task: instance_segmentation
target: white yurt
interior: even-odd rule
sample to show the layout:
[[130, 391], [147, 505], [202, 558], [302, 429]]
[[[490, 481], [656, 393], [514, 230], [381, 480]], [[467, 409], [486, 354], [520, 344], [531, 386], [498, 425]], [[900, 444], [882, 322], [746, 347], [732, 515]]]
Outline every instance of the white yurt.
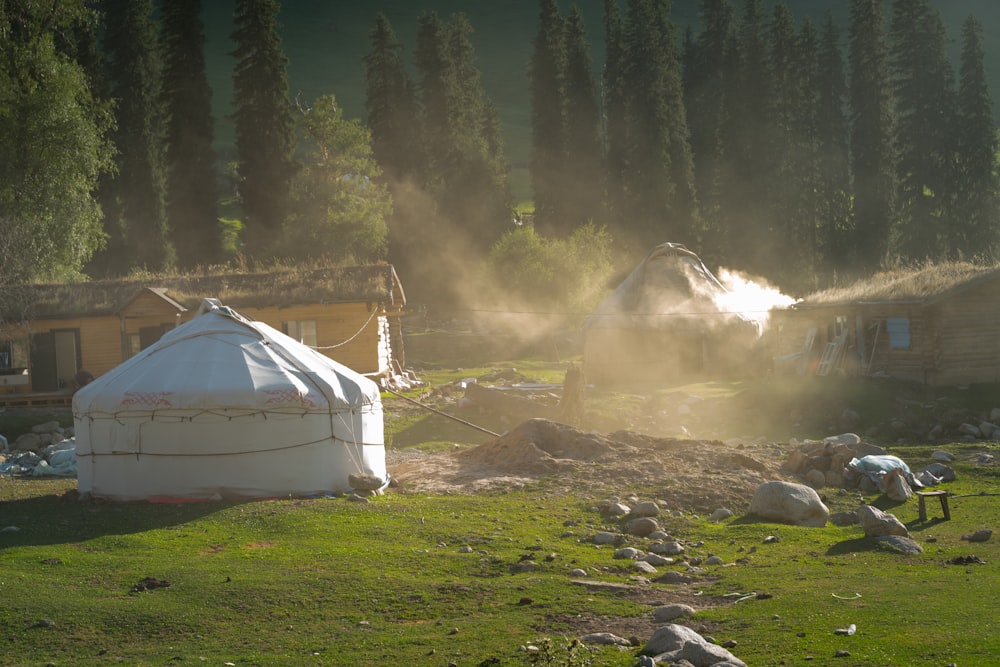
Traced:
[[263, 323], [247, 319], [213, 299], [206, 299], [195, 318], [165, 333], [159, 341], [77, 391], [73, 399], [79, 492], [120, 501], [307, 496], [350, 491], [349, 475], [356, 474], [388, 481], [385, 462], [382, 404], [376, 383]]

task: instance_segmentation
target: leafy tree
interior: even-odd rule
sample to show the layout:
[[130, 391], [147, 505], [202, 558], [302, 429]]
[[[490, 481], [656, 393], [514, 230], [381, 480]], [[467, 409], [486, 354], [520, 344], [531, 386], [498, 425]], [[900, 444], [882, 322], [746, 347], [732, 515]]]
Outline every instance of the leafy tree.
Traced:
[[95, 259], [95, 268], [114, 273], [122, 273], [136, 267], [152, 270], [162, 270], [172, 266], [175, 260], [174, 248], [170, 240], [165, 204], [166, 174], [164, 151], [164, 112], [161, 95], [162, 64], [153, 12], [153, 0], [109, 0], [104, 4], [105, 28], [103, 41], [110, 98], [116, 101], [117, 130], [115, 137], [120, 169], [105, 190], [105, 225], [110, 237], [107, 251]]
[[995, 257], [1000, 236], [1000, 192], [997, 179], [997, 131], [993, 113], [994, 106], [989, 93], [985, 71], [981, 23], [970, 15], [963, 24], [960, 78], [958, 94], [957, 151], [956, 207], [949, 231], [949, 249], [954, 255]]
[[356, 119], [346, 120], [333, 95], [319, 97], [311, 108], [302, 111], [302, 124], [304, 133], [314, 145], [310, 161], [299, 170], [293, 182], [291, 213], [286, 223], [282, 246], [284, 255], [293, 258], [320, 258], [337, 262], [352, 260], [360, 263], [385, 260], [387, 248], [387, 218], [391, 211], [391, 200], [387, 187], [378, 180], [380, 170], [373, 154], [370, 132]]
[[0, 243], [4, 260], [0, 265], [0, 284], [9, 285], [36, 280], [57, 280], [75, 278], [103, 241], [101, 211], [94, 196], [100, 174], [112, 168], [112, 146], [108, 136], [114, 124], [109, 105], [93, 98], [84, 68], [56, 48], [83, 23], [91, 24], [95, 18], [82, 2], [65, 2], [49, 7], [23, 3], [0, 5]]
[[167, 211], [180, 266], [187, 267], [208, 264], [222, 260], [222, 227], [218, 218], [215, 163], [216, 157], [213, 147], [214, 121], [211, 112], [211, 90], [208, 83], [204, 51], [205, 36], [201, 17], [201, 0], [177, 0], [163, 5], [163, 33], [164, 55], [163, 96], [167, 119]]
[[562, 196], [565, 221], [574, 228], [590, 220], [603, 220], [603, 153], [600, 112], [587, 39], [582, 15], [575, 4], [571, 9], [566, 28], [565, 113], [565, 179]]
[[421, 160], [419, 138], [419, 112], [414, 86], [407, 73], [400, 54], [402, 47], [385, 15], [379, 12], [374, 27], [370, 34], [371, 50], [364, 58], [366, 89], [366, 106], [368, 126], [371, 130], [374, 155], [390, 181], [416, 177], [421, 169]]
[[946, 53], [947, 39], [941, 14], [933, 10], [927, 0], [893, 0], [890, 60], [894, 81], [897, 124], [896, 129], [899, 216], [895, 237], [895, 249], [903, 259], [916, 260], [943, 257], [945, 250], [946, 227], [950, 221], [954, 178], [952, 169], [955, 148], [950, 131], [955, 121], [955, 101], [953, 75]]
[[540, 0], [539, 30], [535, 38], [529, 71], [532, 137], [531, 156], [531, 172], [534, 197], [535, 223], [538, 229], [549, 232], [565, 233], [569, 225], [564, 208], [567, 157], [564, 115], [566, 108], [565, 91], [566, 61], [566, 29], [555, 0]]
[[848, 100], [851, 120], [850, 149], [854, 199], [855, 238], [852, 244], [857, 252], [857, 261], [847, 271], [858, 275], [871, 273], [878, 268], [887, 254], [890, 228], [895, 215], [895, 154], [893, 146], [894, 121], [888, 59], [880, 0], [851, 0], [850, 12], [849, 79]]
[[290, 184], [296, 169], [294, 160], [295, 142], [294, 125], [287, 81], [287, 59], [282, 51], [277, 19], [280, 5], [274, 0], [237, 0], [235, 8], [235, 30], [231, 36], [236, 45], [232, 54], [236, 59], [233, 81], [234, 85], [233, 116], [238, 156], [239, 190], [243, 210], [246, 249], [251, 256], [265, 257], [273, 253], [272, 244], [288, 213]]

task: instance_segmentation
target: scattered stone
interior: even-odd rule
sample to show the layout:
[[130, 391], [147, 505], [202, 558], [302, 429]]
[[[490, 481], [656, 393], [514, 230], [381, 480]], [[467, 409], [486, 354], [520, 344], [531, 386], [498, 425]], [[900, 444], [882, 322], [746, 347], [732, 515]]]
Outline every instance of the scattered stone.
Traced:
[[654, 620], [658, 622], [668, 622], [681, 617], [686, 617], [693, 616], [695, 611], [692, 607], [682, 604], [671, 604], [658, 607], [654, 610], [653, 615]]
[[732, 511], [726, 508], [718, 508], [710, 515], [710, 520], [714, 522], [719, 522], [731, 517], [735, 514]]
[[637, 504], [631, 513], [632, 516], [637, 518], [644, 517], [657, 517], [660, 513], [660, 506], [654, 501], [646, 501]]
[[685, 549], [678, 541], [671, 541], [669, 542], [661, 542], [655, 543], [649, 546], [649, 551], [656, 554], [668, 556], [678, 555], [684, 553]]
[[865, 505], [858, 509], [858, 519], [867, 537], [877, 537], [888, 535], [910, 536], [907, 529], [894, 515], [886, 513], [872, 505]]
[[613, 556], [614, 559], [621, 559], [636, 560], [643, 556], [643, 552], [633, 547], [627, 547], [616, 550]]
[[811, 469], [804, 475], [805, 482], [810, 486], [815, 489], [823, 488], [827, 482], [827, 471], [816, 469]]
[[626, 516], [632, 511], [628, 506], [622, 503], [613, 503], [601, 508], [601, 515], [607, 518], [616, 518]]
[[693, 577], [677, 572], [668, 572], [655, 579], [656, 583], [677, 584], [688, 584], [697, 581]]
[[918, 555], [923, 553], [922, 547], [910, 537], [898, 535], [884, 535], [876, 538], [879, 547], [885, 550], [906, 555]]
[[530, 560], [524, 560], [526, 561], [521, 561], [511, 566], [512, 573], [520, 573], [531, 572], [537, 570], [539, 566], [537, 562]]
[[620, 534], [604, 531], [602, 531], [595, 534], [593, 538], [593, 542], [599, 545], [616, 543], [620, 539]]
[[763, 484], [757, 489], [750, 503], [748, 513], [766, 520], [775, 521], [810, 527], [824, 527], [830, 512], [828, 508], [823, 504], [815, 490], [805, 485], [779, 481], [771, 481]]
[[840, 649], [835, 652], [835, 657], [850, 657], [850, 652], [846, 650]]
[[671, 564], [675, 562], [673, 558], [654, 553], [647, 553], [641, 559], [653, 566], [662, 566]]
[[781, 540], [780, 536], [768, 535], [763, 539], [763, 543], [767, 544], [776, 543], [780, 542]]
[[381, 490], [385, 485], [385, 480], [375, 475], [363, 474], [348, 474], [348, 482], [352, 490], [363, 492], [372, 492]]
[[670, 623], [657, 629], [642, 649], [641, 654], [655, 656], [665, 653], [682, 649], [687, 642], [704, 642], [700, 634], [685, 626]]
[[626, 639], [608, 632], [599, 632], [582, 635], [579, 639], [582, 643], [587, 644], [607, 645], [627, 647], [631, 646], [631, 642]]
[[961, 537], [962, 540], [966, 540], [970, 542], [987, 542], [991, 537], [993, 532], [989, 529], [982, 529], [970, 534], [963, 534]]
[[570, 569], [569, 574], [574, 577], [584, 577], [589, 575], [586, 570], [579, 568], [575, 568], [571, 570]]
[[986, 564], [982, 559], [975, 555], [971, 555], [967, 556], [956, 556], [948, 561], [949, 564], [957, 565]]
[[640, 517], [629, 521], [626, 525], [626, 532], [631, 535], [635, 536], [644, 537], [649, 535], [658, 529], [658, 523], [654, 518], [648, 517]]
[[639, 560], [632, 563], [632, 568], [647, 574], [654, 574], [658, 572], [655, 567], [647, 562]]
[[720, 565], [723, 563], [723, 559], [716, 555], [712, 555], [707, 558], [704, 565], [711, 566]]
[[949, 463], [955, 460], [955, 456], [949, 452], [942, 450], [936, 450], [931, 454], [931, 458], [935, 461], [946, 463]]
[[941, 482], [948, 482], [955, 481], [957, 476], [953, 468], [938, 462], [934, 462], [924, 467], [918, 474], [918, 476], [923, 473], [928, 473]]
[[55, 622], [52, 620], [43, 618], [38, 620], [34, 627], [41, 628], [51, 628], [55, 626]]

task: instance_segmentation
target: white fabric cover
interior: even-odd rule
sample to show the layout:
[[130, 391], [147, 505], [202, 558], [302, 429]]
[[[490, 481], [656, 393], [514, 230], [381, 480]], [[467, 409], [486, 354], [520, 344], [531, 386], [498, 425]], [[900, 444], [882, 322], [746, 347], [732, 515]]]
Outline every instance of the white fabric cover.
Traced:
[[261, 322], [248, 320], [214, 300], [207, 300], [198, 316], [163, 335], [156, 343], [79, 390], [73, 397], [79, 491], [115, 500], [304, 496], [349, 491], [348, 476], [353, 473], [372, 475], [386, 481], [382, 403], [376, 383]]

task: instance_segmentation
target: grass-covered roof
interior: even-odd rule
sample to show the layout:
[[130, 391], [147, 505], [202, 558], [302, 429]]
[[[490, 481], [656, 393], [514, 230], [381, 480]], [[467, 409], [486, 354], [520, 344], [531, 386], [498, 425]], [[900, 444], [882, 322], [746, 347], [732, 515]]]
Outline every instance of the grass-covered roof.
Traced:
[[393, 303], [403, 301], [403, 295], [393, 267], [387, 264], [329, 268], [285, 269], [255, 273], [224, 273], [208, 275], [155, 276], [63, 284], [35, 284], [0, 287], [0, 320], [17, 321], [37, 319], [59, 319], [86, 316], [114, 315], [145, 288], [161, 288], [164, 295], [188, 308], [197, 308], [203, 298], [216, 297], [227, 305], [238, 308], [304, 304], [357, 302], [362, 301]]
[[940, 264], [930, 264], [914, 268], [884, 271], [849, 285], [831, 288], [814, 293], [806, 297], [794, 307], [798, 308], [821, 307], [830, 305], [903, 302], [930, 302], [944, 298], [990, 280], [1000, 279], [1000, 266], [994, 265], [988, 266], [966, 262], [951, 262]]

